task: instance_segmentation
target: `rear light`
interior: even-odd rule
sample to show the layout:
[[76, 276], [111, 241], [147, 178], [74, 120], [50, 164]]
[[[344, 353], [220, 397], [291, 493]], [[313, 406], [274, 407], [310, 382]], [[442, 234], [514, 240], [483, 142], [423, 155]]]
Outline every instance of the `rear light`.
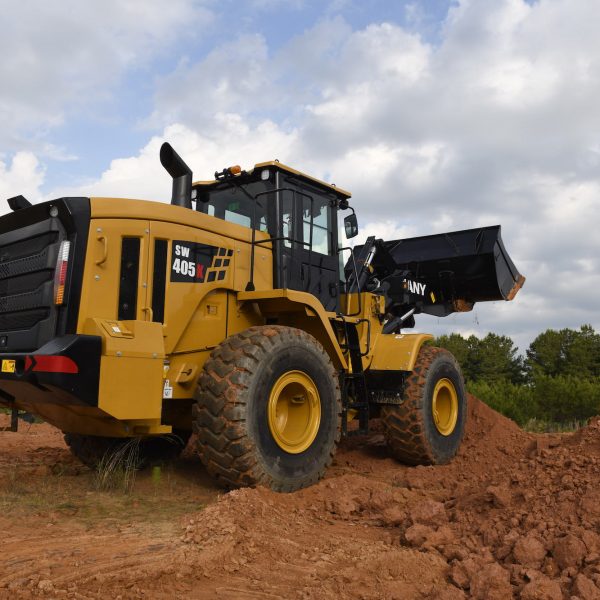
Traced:
[[70, 241], [62, 241], [60, 245], [54, 277], [54, 301], [56, 305], [62, 305], [64, 300], [66, 279], [67, 275], [69, 255], [70, 245]]

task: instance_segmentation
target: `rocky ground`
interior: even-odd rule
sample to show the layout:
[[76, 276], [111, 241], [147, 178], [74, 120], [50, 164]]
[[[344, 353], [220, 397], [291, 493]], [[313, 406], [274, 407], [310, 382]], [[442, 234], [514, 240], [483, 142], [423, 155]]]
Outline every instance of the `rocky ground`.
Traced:
[[58, 433], [46, 425], [25, 426], [20, 433], [0, 432], [0, 598], [316, 598], [408, 599], [413, 598], [541, 599], [600, 598], [600, 419], [574, 434], [542, 435], [528, 434], [475, 399], [470, 397], [467, 433], [459, 455], [451, 464], [437, 467], [406, 467], [387, 457], [380, 433], [344, 442], [327, 477], [316, 486], [285, 496], [262, 489], [246, 489], [220, 494], [191, 454], [177, 462], [156, 481], [156, 473], [139, 475], [132, 493], [94, 491], [93, 475], [71, 458]]

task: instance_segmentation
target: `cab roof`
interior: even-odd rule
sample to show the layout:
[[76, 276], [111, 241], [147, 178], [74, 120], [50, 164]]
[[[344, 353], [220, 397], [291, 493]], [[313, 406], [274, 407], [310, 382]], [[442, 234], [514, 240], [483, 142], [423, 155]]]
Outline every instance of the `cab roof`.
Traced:
[[[313, 177], [286, 165], [276, 160], [256, 164], [252, 170], [244, 171], [239, 175], [231, 176], [235, 178], [248, 176], [252, 176], [257, 170], [268, 167], [273, 168], [291, 174], [312, 184], [334, 193], [341, 198], [351, 198], [351, 193], [343, 189]], [[200, 181], [193, 182], [193, 187], [211, 187], [220, 184], [226, 183], [228, 179], [218, 179], [220, 180]]]

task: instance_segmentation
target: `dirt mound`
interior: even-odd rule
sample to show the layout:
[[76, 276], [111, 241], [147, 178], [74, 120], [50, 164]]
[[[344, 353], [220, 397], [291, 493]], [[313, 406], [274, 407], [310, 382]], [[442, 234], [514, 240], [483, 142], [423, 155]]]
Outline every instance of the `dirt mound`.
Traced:
[[[114, 560], [109, 546], [95, 547], [89, 543], [94, 534], [63, 521], [57, 547], [82, 545], [89, 565], [100, 560], [101, 569], [91, 568], [79, 578], [76, 569], [54, 579], [53, 593], [68, 594], [75, 584], [81, 597], [163, 598], [192, 597], [359, 598], [532, 599], [600, 598], [600, 418], [574, 434], [530, 435], [471, 396], [465, 438], [457, 457], [450, 464], [432, 467], [406, 467], [388, 457], [381, 433], [345, 440], [326, 478], [313, 487], [291, 494], [277, 494], [265, 489], [245, 489], [223, 494], [217, 502], [184, 518], [180, 536], [162, 535], [159, 545], [138, 533], [127, 539], [127, 547], [114, 549]], [[66, 461], [61, 440], [49, 438], [46, 426], [39, 426], [39, 439], [28, 437], [12, 448], [22, 464], [47, 464], [48, 460]], [[17, 578], [7, 576], [4, 580], [11, 597], [18, 596]], [[36, 595], [47, 595], [45, 577], [33, 583]], [[63, 567], [48, 557], [48, 580]], [[20, 557], [0, 559], [0, 572]], [[11, 547], [27, 552], [13, 535]]]
[[473, 593], [473, 576], [486, 565], [496, 564], [506, 571], [514, 591], [521, 591], [525, 598], [558, 598], [576, 596], [583, 598], [600, 598], [600, 591], [596, 586], [600, 581], [600, 539], [597, 534], [600, 523], [600, 473], [598, 469], [598, 432], [591, 426], [572, 436], [533, 436], [522, 456], [515, 455], [516, 460], [499, 464], [485, 481], [446, 503], [454, 529], [464, 541], [469, 554], [451, 561], [453, 582]]
[[[504, 455], [518, 454], [525, 443], [530, 440], [531, 435], [520, 429], [516, 423], [495, 411], [472, 395], [468, 394], [468, 415], [464, 442], [481, 455], [488, 456], [492, 453], [500, 451]], [[462, 455], [465, 455], [466, 446], [462, 446]]]
[[600, 417], [596, 417], [592, 418], [587, 426], [580, 429], [570, 436], [564, 438], [564, 447], [572, 447], [577, 452], [579, 452], [585, 448], [586, 452], [593, 452], [595, 456], [600, 456]]
[[[598, 468], [600, 420], [571, 436], [530, 435], [479, 401], [470, 396], [468, 425], [462, 449], [451, 465], [407, 468], [385, 457], [380, 436], [345, 443], [328, 478], [312, 487], [292, 495], [278, 495], [263, 489], [234, 491], [188, 522], [183, 538], [209, 578], [217, 571], [244, 572], [263, 584], [265, 571], [288, 572], [296, 582], [302, 581], [308, 597], [346, 596], [382, 598], [402, 597], [421, 598], [439, 597], [508, 598], [518, 594], [530, 598], [559, 598], [577, 595], [581, 598], [600, 598], [600, 536], [600, 474]], [[286, 576], [265, 591], [278, 594], [293, 584]]]
[[437, 554], [420, 552], [400, 542], [396, 528], [407, 519], [413, 492], [360, 477], [347, 475], [321, 482], [312, 488], [285, 496], [262, 489], [245, 489], [228, 493], [215, 505], [188, 520], [182, 540], [188, 547], [186, 562], [208, 582], [226, 573], [227, 579], [214, 591], [224, 594], [232, 594], [249, 584], [247, 591], [278, 597], [336, 598], [343, 597], [380, 598], [459, 598], [463, 595], [446, 582], [448, 568], [444, 559]]

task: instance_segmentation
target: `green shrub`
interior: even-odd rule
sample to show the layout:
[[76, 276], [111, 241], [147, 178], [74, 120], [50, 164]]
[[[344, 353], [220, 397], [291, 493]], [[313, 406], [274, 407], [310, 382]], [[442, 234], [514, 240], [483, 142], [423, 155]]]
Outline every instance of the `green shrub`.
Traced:
[[554, 423], [557, 430], [562, 429], [559, 425], [571, 427], [574, 422], [584, 422], [592, 416], [600, 413], [600, 380], [586, 380], [571, 376], [552, 377], [537, 374], [530, 385], [518, 385], [505, 381], [496, 382], [476, 381], [467, 383], [468, 391], [483, 401], [495, 410], [517, 422], [521, 426], [525, 426], [530, 429], [536, 429], [535, 421], [541, 422], [543, 429], [552, 429]]
[[553, 377], [538, 374], [534, 378], [536, 412], [535, 417], [542, 419], [562, 423], [570, 421], [584, 421], [600, 412], [600, 379], [584, 379], [573, 376], [561, 376]]
[[489, 382], [480, 380], [468, 383], [468, 391], [475, 396], [486, 403], [490, 407], [513, 420], [522, 426], [529, 420], [536, 416], [536, 407], [534, 390], [530, 386], [514, 384], [508, 381]]

